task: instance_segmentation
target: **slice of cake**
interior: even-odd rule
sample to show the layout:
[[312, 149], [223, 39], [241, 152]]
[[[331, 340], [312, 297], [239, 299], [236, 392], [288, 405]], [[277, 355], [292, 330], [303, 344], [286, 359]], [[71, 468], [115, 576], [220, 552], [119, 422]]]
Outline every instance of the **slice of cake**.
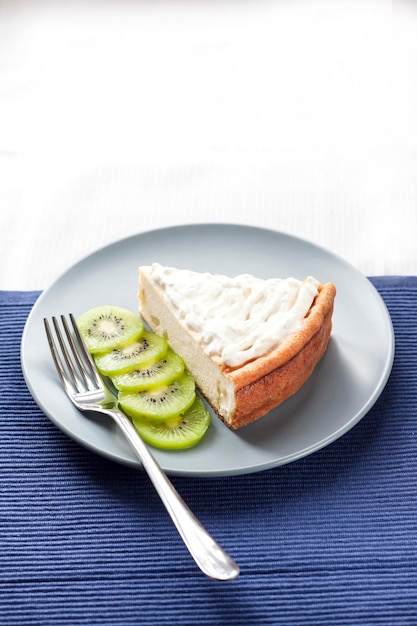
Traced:
[[336, 290], [332, 283], [321, 284], [311, 276], [302, 281], [294, 278], [261, 280], [247, 274], [230, 277], [167, 267], [155, 264], [139, 268], [139, 306], [142, 317], [155, 333], [165, 336], [172, 348], [182, 356], [200, 391], [226, 425], [233, 429], [237, 429], [258, 419], [291, 396], [306, 382], [326, 350], [331, 332], [333, 307]]

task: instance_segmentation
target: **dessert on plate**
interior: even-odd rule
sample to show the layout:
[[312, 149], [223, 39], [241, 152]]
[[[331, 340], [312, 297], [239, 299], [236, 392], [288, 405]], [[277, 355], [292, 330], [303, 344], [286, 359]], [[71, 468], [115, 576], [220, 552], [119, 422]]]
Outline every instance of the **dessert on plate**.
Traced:
[[301, 280], [294, 278], [259, 279], [247, 274], [231, 277], [219, 274], [202, 273], [155, 264], [139, 267], [139, 309], [144, 320], [154, 332], [165, 337], [170, 345], [183, 359], [199, 390], [226, 425], [232, 429], [237, 429], [257, 420], [291, 396], [306, 382], [325, 353], [332, 330], [332, 315], [336, 290], [332, 282], [322, 284], [312, 276]]

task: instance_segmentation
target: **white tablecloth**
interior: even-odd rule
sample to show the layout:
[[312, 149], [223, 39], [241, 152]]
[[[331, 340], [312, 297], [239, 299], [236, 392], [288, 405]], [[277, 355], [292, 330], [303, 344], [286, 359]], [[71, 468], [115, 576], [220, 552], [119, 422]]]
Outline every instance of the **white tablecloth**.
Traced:
[[189, 222], [234, 222], [264, 226], [306, 238], [342, 256], [366, 274], [417, 274], [417, 7], [412, 1], [394, 6], [383, 0], [215, 0], [42, 2], [2, 1], [0, 7], [0, 289], [44, 289], [79, 258], [110, 242], [137, 232]]

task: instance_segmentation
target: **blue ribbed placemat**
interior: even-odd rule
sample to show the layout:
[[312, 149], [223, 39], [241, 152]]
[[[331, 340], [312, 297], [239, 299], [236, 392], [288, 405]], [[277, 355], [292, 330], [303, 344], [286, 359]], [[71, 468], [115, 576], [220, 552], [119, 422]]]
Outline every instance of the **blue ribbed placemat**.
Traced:
[[28, 392], [20, 370], [20, 338], [24, 323], [38, 292], [0, 292], [0, 434], [0, 530], [0, 623], [6, 625], [150, 624], [211, 625], [320, 625], [417, 624], [417, 277], [380, 277], [372, 279], [390, 310], [396, 334], [396, 354], [391, 378], [377, 404], [355, 428], [335, 443], [309, 457], [277, 469], [246, 476], [206, 479], [174, 477], [173, 481], [193, 510], [242, 568], [239, 579], [226, 583], [211, 581], [198, 572], [144, 474], [94, 455], [65, 436], [42, 414]]

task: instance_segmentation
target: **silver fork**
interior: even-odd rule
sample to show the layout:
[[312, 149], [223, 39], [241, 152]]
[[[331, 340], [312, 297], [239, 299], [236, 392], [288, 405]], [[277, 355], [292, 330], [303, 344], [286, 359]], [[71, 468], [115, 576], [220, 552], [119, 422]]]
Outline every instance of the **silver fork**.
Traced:
[[60, 315], [62, 332], [57, 317], [52, 317], [52, 323], [58, 343], [54, 339], [53, 332], [47, 318], [43, 318], [49, 345], [57, 371], [68, 397], [81, 413], [86, 414], [93, 412], [109, 416], [119, 427], [128, 440], [153, 484], [190, 553], [203, 573], [215, 580], [230, 580], [239, 575], [239, 567], [234, 561], [219, 545], [206, 530], [190, 510], [157, 462], [135, 429], [129, 418], [117, 408], [117, 399], [101, 378], [80, 334], [74, 318], [70, 313], [68, 322], [64, 315]]

